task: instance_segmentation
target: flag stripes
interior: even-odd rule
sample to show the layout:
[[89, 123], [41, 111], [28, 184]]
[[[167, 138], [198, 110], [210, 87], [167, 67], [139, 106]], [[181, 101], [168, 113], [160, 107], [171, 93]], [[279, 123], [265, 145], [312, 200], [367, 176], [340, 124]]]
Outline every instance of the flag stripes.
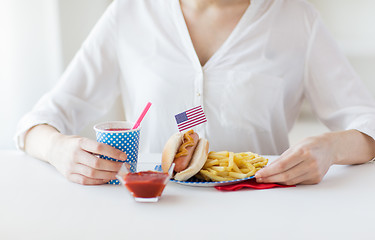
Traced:
[[181, 132], [188, 129], [208, 121], [207, 120], [201, 106], [197, 106], [197, 107], [190, 109], [175, 116], [178, 128], [180, 132]]

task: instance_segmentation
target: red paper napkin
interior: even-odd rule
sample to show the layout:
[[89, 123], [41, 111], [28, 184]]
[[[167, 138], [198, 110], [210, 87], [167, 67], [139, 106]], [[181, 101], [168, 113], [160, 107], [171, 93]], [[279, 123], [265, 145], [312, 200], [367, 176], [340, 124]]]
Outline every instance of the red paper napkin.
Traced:
[[236, 191], [243, 188], [260, 189], [279, 188], [283, 188], [294, 187], [297, 185], [282, 185], [274, 183], [257, 183], [255, 179], [256, 178], [254, 178], [245, 181], [230, 185], [222, 186], [215, 186], [216, 189], [223, 191]]

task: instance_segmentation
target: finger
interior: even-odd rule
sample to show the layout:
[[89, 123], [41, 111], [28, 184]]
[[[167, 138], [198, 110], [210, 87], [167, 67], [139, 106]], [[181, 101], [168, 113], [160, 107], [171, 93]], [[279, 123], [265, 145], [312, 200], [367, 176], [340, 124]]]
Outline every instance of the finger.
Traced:
[[122, 152], [122, 151], [104, 143], [100, 143], [90, 139], [86, 138], [81, 138], [80, 141], [80, 146], [83, 150], [96, 154], [103, 155], [119, 160], [126, 161], [127, 157], [126, 153]]
[[310, 164], [306, 163], [309, 165], [306, 169], [308, 170], [308, 172], [288, 181], [287, 185], [304, 184], [308, 184], [308, 185], [320, 183], [328, 170], [328, 169], [322, 172], [323, 171], [319, 171], [319, 169], [313, 169], [315, 168], [311, 166], [311, 162]]
[[73, 172], [74, 172], [93, 179], [110, 180], [116, 179], [116, 176], [117, 172], [103, 171], [105, 170], [98, 170], [82, 164], [75, 164], [73, 168]]
[[98, 170], [102, 170], [106, 171], [115, 172], [117, 173], [120, 169], [122, 165], [122, 162], [117, 162], [109, 160], [104, 159], [84, 151], [81, 151], [81, 152], [77, 158], [77, 163], [80, 163], [87, 166]]
[[257, 179], [261, 178], [265, 178], [285, 172], [290, 169], [302, 162], [304, 160], [303, 157], [297, 154], [290, 154], [286, 152], [284, 153], [286, 154], [282, 154], [277, 160], [273, 162], [269, 165], [258, 171], [255, 175]]
[[284, 172], [278, 173], [278, 174], [267, 177], [257, 178], [257, 182], [268, 183], [279, 183], [287, 185], [294, 185], [299, 183], [308, 179], [309, 175], [309, 166], [306, 162], [302, 162]]
[[84, 185], [99, 185], [107, 183], [109, 180], [98, 179], [94, 179], [84, 176], [80, 174], [70, 174], [68, 177], [69, 180], [75, 183], [81, 184]]

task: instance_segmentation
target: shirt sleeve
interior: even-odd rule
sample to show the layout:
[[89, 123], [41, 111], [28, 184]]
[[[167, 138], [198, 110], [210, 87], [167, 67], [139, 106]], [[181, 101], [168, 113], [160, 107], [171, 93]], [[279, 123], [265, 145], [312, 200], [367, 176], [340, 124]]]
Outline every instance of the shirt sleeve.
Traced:
[[346, 58], [340, 51], [337, 45], [319, 17], [317, 17], [313, 25], [307, 53], [305, 75], [305, 93], [306, 97], [311, 104], [314, 111], [322, 122], [332, 131], [336, 131], [354, 129], [358, 130], [370, 136], [375, 140], [375, 103], [374, 99], [367, 89]]
[[116, 52], [117, 42], [117, 31], [115, 11], [117, 2], [115, 0], [107, 9], [101, 18], [91, 32], [64, 73], [56, 86], [39, 100], [32, 110], [28, 113], [19, 121], [15, 138], [16, 144], [19, 149], [24, 149], [24, 138], [27, 131], [32, 127], [41, 124], [48, 124], [54, 127], [63, 134], [77, 134], [90, 120], [95, 119], [106, 113], [119, 95], [118, 78], [119, 70]]

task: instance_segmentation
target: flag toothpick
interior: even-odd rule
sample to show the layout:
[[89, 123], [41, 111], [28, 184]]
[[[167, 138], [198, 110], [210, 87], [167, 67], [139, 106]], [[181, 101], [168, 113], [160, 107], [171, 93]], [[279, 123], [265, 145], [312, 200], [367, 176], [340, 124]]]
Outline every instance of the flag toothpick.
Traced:
[[180, 132], [201, 124], [208, 121], [207, 120], [205, 116], [205, 115], [201, 106], [198, 106], [191, 109], [185, 111], [176, 115], [175, 114], [176, 123], [177, 121], [177, 126]]

